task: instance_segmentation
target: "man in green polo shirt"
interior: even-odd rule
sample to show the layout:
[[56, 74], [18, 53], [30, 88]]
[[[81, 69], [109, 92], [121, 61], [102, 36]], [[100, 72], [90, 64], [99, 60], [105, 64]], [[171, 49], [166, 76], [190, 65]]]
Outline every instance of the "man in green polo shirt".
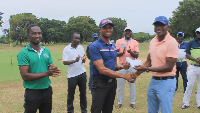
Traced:
[[25, 91], [24, 97], [25, 103], [24, 102], [25, 113], [36, 113], [38, 108], [40, 113], [51, 113], [52, 105], [52, 87], [50, 86], [51, 82], [49, 78], [49, 76], [58, 76], [60, 72], [58, 68], [53, 66], [53, 62], [49, 49], [46, 48], [39, 45], [39, 44], [41, 40], [42, 36], [40, 28], [36, 25], [32, 25], [27, 28], [27, 38], [30, 40], [30, 44], [27, 46], [22, 50], [21, 50], [17, 56], [18, 64], [21, 76], [23, 80], [23, 86], [26, 88]]

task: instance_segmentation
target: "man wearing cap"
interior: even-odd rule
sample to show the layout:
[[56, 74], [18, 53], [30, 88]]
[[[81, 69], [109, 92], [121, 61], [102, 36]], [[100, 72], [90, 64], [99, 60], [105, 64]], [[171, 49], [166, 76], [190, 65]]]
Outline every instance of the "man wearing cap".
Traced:
[[[90, 75], [88, 84], [89, 88], [89, 93], [91, 93], [91, 87], [92, 79], [93, 79], [91, 67], [92, 63], [91, 60], [89, 64], [90, 66]], [[98, 33], [94, 33], [92, 36], [93, 38], [93, 42], [97, 40], [98, 38]], [[90, 44], [91, 45], [90, 43], [87, 47], [86, 52], [86, 54], [89, 60], [90, 60], [89, 49]]]
[[[126, 57], [128, 57], [134, 60], [136, 58], [138, 58], [139, 52], [138, 42], [136, 40], [132, 39], [132, 32], [131, 27], [127, 27], [124, 29], [124, 33], [125, 37], [117, 40], [116, 42], [116, 46], [118, 53], [117, 51], [117, 55], [119, 58], [119, 65], [121, 65], [126, 61]], [[118, 105], [116, 107], [117, 109], [121, 108], [122, 104], [123, 104], [124, 94], [124, 89], [126, 80], [122, 78], [118, 78], [117, 80], [118, 84], [117, 97], [118, 101]], [[130, 93], [129, 98], [130, 106], [135, 109], [136, 108], [135, 101], [136, 96], [135, 83], [131, 83], [129, 82]], [[132, 73], [136, 71], [133, 67], [129, 67], [131, 68], [127, 69], [128, 70], [122, 69], [118, 71], [119, 73], [128, 74]]]
[[92, 100], [91, 113], [112, 113], [114, 101], [116, 93], [117, 83], [116, 78], [123, 78], [131, 82], [134, 82], [134, 78], [133, 80], [131, 74], [122, 74], [114, 71], [122, 69], [128, 69], [130, 66], [130, 64], [126, 62], [121, 65], [122, 66], [117, 65], [117, 60], [116, 62], [117, 56], [117, 51], [115, 45], [110, 41], [110, 37], [113, 31], [113, 26], [114, 26], [111, 20], [107, 19], [103, 19], [100, 23], [99, 26], [100, 38], [91, 44], [89, 48], [90, 59], [93, 64], [91, 68], [92, 68], [93, 76], [93, 80], [91, 88], [92, 96]]
[[181, 73], [183, 81], [184, 92], [185, 92], [187, 85], [187, 73], [186, 75], [187, 70], [187, 66], [186, 53], [185, 51], [187, 47], [187, 42], [184, 41], [184, 33], [182, 32], [178, 32], [177, 35], [177, 40], [179, 49], [178, 56], [176, 64], [176, 70], [177, 68], [176, 73], [176, 81], [177, 79], [176, 84], [176, 90], [174, 91], [177, 91], [178, 87], [178, 82], [179, 72]]
[[189, 41], [186, 51], [186, 56], [190, 61], [190, 65], [188, 69], [187, 79], [188, 77], [188, 79], [186, 91], [185, 91], [183, 99], [184, 105], [181, 106], [182, 109], [184, 109], [188, 107], [189, 107], [190, 95], [191, 97], [192, 90], [197, 76], [197, 83], [198, 81], [197, 86], [198, 88], [197, 89], [196, 98], [197, 106], [200, 110], [200, 27], [198, 28], [197, 28], [195, 32], [196, 34], [196, 38], [193, 40]]
[[147, 72], [152, 71], [152, 76], [147, 93], [148, 111], [150, 113], [158, 113], [159, 111], [160, 106], [161, 108], [161, 112], [164, 113], [172, 113], [172, 106], [173, 100], [172, 102], [175, 93], [176, 83], [176, 77], [175, 79], [176, 71], [176, 65], [175, 65], [178, 55], [178, 44], [176, 40], [172, 37], [168, 31], [169, 30], [168, 19], [164, 16], [158, 16], [160, 17], [156, 17], [154, 23], [153, 22], [154, 27], [154, 31], [156, 35], [150, 42], [148, 54], [147, 59], [143, 64], [139, 66], [135, 66], [136, 71], [135, 74], [132, 74], [134, 78], [138, 77], [142, 72], [147, 71]]

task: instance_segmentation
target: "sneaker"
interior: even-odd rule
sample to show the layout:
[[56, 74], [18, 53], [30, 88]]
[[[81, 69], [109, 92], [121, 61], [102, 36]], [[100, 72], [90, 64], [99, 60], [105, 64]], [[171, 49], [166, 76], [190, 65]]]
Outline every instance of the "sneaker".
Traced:
[[185, 109], [189, 107], [190, 106], [186, 106], [185, 104], [180, 107], [183, 109]]

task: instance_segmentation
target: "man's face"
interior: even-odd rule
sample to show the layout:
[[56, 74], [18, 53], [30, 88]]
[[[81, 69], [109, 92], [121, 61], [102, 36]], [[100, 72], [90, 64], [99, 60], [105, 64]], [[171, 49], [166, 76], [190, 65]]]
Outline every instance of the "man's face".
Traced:
[[177, 37], [177, 41], [180, 45], [184, 39], [184, 36], [180, 35], [178, 35]]
[[196, 33], [196, 38], [200, 40], [200, 32], [198, 30]]
[[74, 34], [72, 40], [72, 44], [77, 45], [79, 45], [81, 38], [80, 39], [80, 34]]
[[125, 33], [125, 38], [128, 39], [130, 39], [132, 36], [132, 31], [130, 29], [126, 29], [128, 30], [125, 30], [124, 35]]
[[98, 40], [98, 37], [94, 37], [93, 40], [94, 41]]
[[27, 34], [28, 39], [29, 37], [30, 43], [37, 45], [40, 43], [42, 36], [40, 28], [37, 26], [33, 26], [35, 27], [31, 27], [29, 34]]
[[102, 37], [109, 38], [111, 35], [113, 31], [113, 26], [110, 24], [108, 24], [104, 26], [99, 29], [99, 33], [100, 32]]
[[166, 24], [164, 24], [160, 22], [156, 22], [155, 24], [154, 22], [154, 31], [158, 37], [163, 36], [165, 36], [166, 35], [168, 30], [169, 30], [169, 26]]

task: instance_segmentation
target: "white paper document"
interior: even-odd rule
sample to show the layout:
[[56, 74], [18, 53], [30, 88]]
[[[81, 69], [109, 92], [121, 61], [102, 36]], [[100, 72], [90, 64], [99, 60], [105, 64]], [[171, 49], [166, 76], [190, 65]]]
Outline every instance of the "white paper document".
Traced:
[[182, 60], [186, 58], [186, 54], [185, 49], [179, 49], [178, 53], [178, 57], [177, 60]]
[[129, 62], [132, 67], [134, 67], [140, 65], [141, 65], [141, 60], [132, 60], [131, 58], [127, 57], [126, 56], [126, 61]]

